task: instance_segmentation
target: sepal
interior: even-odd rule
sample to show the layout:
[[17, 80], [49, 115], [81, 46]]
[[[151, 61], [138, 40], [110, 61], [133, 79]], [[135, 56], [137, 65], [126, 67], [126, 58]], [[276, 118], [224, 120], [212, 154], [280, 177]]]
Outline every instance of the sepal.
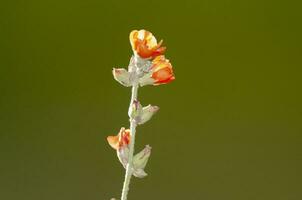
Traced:
[[140, 117], [140, 121], [139, 119], [138, 124], [140, 124], [140, 125], [145, 123], [150, 120], [155, 113], [158, 112], [159, 108], [160, 107], [156, 106], [149, 105], [144, 107], [143, 107], [141, 116]]
[[112, 72], [115, 80], [124, 86], [129, 87], [132, 85], [131, 81], [130, 74], [126, 69], [122, 68], [113, 68], [113, 71]]
[[133, 175], [138, 178], [143, 178], [147, 176], [148, 174], [142, 169], [136, 169], [135, 171], [134, 169]]
[[140, 152], [136, 154], [133, 158], [133, 175], [139, 178], [143, 178], [143, 177], [147, 176], [147, 174], [144, 170], [145, 167], [148, 161], [151, 154], [151, 147], [148, 145], [146, 145], [144, 149]]
[[129, 150], [128, 146], [126, 146], [117, 150], [117, 156], [120, 162], [126, 170], [127, 163], [128, 165]]
[[152, 72], [149, 72], [145, 74], [139, 79], [139, 82], [140, 86], [152, 85], [156, 82], [155, 81], [152, 77]]
[[159, 110], [159, 108], [158, 106], [154, 106], [150, 105], [143, 107], [142, 106], [139, 101], [136, 100], [135, 99], [129, 109], [128, 114], [130, 118], [131, 119], [133, 120], [139, 125], [143, 124], [150, 120], [155, 113]]

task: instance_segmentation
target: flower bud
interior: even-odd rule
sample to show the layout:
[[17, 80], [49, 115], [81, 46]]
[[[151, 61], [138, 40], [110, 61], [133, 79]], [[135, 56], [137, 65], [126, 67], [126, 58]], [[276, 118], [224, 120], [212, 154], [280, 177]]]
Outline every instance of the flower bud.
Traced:
[[150, 68], [150, 71], [140, 78], [139, 82], [140, 84], [140, 86], [151, 85], [156, 85], [165, 84], [169, 83], [175, 79], [172, 66], [169, 60], [164, 57], [166, 56], [157, 56], [152, 62], [152, 64]]
[[130, 75], [130, 74], [126, 69], [122, 68], [113, 68], [113, 73], [114, 79], [124, 86], [128, 87], [131, 86]]
[[131, 119], [133, 119], [137, 120], [137, 117], [138, 119], [141, 115], [143, 109], [142, 106], [139, 101], [135, 100], [134, 100], [132, 104], [129, 108], [128, 114]]

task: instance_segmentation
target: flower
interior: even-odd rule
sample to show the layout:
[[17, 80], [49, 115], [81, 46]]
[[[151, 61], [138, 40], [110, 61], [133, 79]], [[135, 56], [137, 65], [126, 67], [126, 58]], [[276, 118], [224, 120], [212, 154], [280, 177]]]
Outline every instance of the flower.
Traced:
[[119, 150], [124, 148], [127, 147], [130, 142], [130, 130], [123, 127], [122, 127], [119, 132], [118, 135], [114, 136], [109, 136], [108, 135], [107, 140], [110, 146], [116, 150]]
[[167, 59], [163, 56], [158, 56], [152, 61], [152, 65], [151, 68], [153, 72], [152, 75], [152, 77], [155, 81], [155, 85], [163, 84], [168, 83], [174, 80], [175, 78], [173, 72], [172, 66], [168, 59]]
[[122, 127], [119, 132], [118, 135], [114, 136], [109, 136], [108, 135], [107, 140], [110, 146], [116, 150], [118, 159], [120, 159], [119, 160], [125, 169], [126, 167], [128, 162], [129, 154], [130, 133], [130, 130], [123, 127]]
[[143, 76], [139, 81], [141, 86], [148, 85], [157, 85], [169, 83], [175, 79], [173, 71], [172, 66], [168, 59], [164, 58], [166, 57], [162, 55], [161, 56], [157, 56], [152, 62], [152, 64], [150, 68], [150, 72]]
[[[126, 169], [128, 163], [129, 155], [130, 132], [130, 130], [123, 127], [122, 127], [119, 132], [116, 136], [108, 136], [107, 139], [108, 142], [111, 147], [116, 150], [117, 154], [117, 156], [119, 160], [125, 169]], [[133, 162], [132, 160], [133, 166], [133, 175], [139, 178], [143, 178], [143, 177], [147, 176], [147, 174], [144, 170], [145, 167], [147, 163], [151, 153], [151, 147], [147, 144], [144, 149], [133, 157]]]
[[139, 55], [141, 58], [146, 59], [154, 58], [155, 57], [161, 55], [165, 52], [166, 47], [161, 47], [162, 43], [162, 39], [158, 44], [156, 39], [151, 32], [145, 30], [141, 30], [137, 31], [138, 30], [133, 30], [130, 34], [130, 42], [133, 50], [135, 54]]

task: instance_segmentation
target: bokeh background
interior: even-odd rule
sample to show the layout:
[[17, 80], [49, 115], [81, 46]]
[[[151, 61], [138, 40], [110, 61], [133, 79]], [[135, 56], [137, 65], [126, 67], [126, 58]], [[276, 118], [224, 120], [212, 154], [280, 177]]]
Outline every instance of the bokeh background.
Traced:
[[227, 0], [146, 1], [60, 0], [12, 0], [0, 2], [0, 200], [108, 200], [112, 197], [120, 198], [124, 172], [114, 153], [105, 140], [107, 135], [117, 134], [121, 126], [128, 126], [127, 110], [130, 98], [130, 89], [121, 86], [113, 80], [111, 73], [112, 67], [127, 66], [131, 53], [128, 35], [131, 30], [144, 28], [153, 32], [159, 40], [163, 38], [168, 49], [166, 55], [173, 64], [177, 80], [169, 85], [140, 88], [139, 97], [143, 104], [151, 103], [161, 107], [160, 112], [148, 123], [138, 128], [136, 149], [139, 150], [149, 143], [154, 149], [146, 170], [150, 174], [144, 180], [132, 178], [129, 200], [175, 199], [228, 200], [302, 200], [302, 115], [301, 74], [302, 58], [301, 1], [261, 0]]

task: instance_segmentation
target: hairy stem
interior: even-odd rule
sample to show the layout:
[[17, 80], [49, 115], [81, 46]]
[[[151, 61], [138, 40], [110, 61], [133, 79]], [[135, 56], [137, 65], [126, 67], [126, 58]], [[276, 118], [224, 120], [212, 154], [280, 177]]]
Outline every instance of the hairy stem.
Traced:
[[[134, 119], [130, 118], [130, 135], [129, 152], [128, 163], [126, 168], [125, 179], [124, 181], [122, 193], [121, 200], [127, 200], [127, 196], [129, 189], [130, 180], [133, 172], [133, 162], [132, 164], [134, 149], [135, 139], [136, 127], [136, 123]], [[131, 107], [134, 101], [137, 100], [138, 86], [138, 85], [136, 82], [132, 87], [131, 99], [129, 109], [131, 109]]]

